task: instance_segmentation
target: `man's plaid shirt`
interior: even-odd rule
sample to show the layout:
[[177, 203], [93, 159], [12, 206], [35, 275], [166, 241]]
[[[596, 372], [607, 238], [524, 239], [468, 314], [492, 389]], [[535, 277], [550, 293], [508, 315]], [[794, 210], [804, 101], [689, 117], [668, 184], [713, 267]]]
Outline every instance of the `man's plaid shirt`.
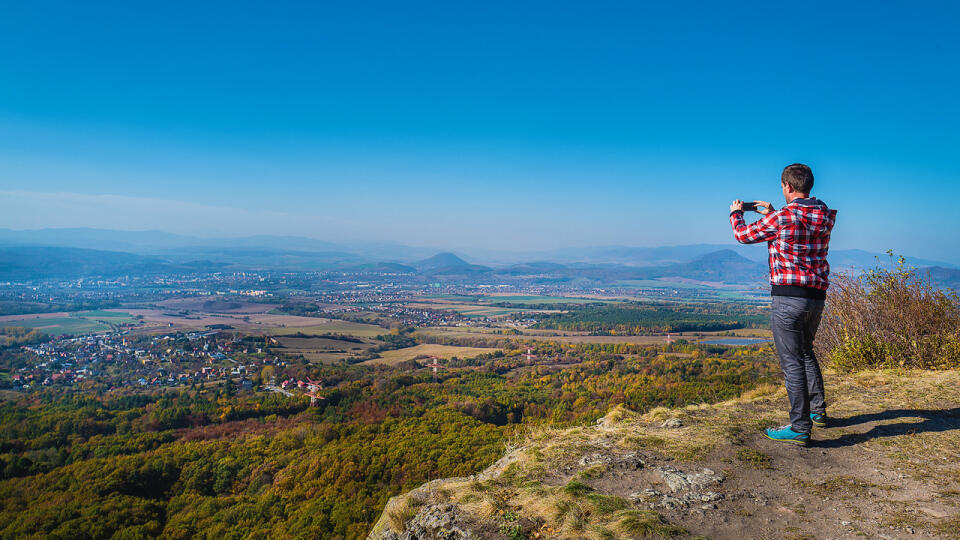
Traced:
[[731, 212], [730, 220], [737, 241], [746, 244], [768, 242], [770, 281], [771, 285], [785, 285], [807, 287], [823, 290], [828, 288], [829, 265], [827, 261], [828, 246], [837, 211], [830, 209], [821, 201], [815, 198], [795, 199], [781, 209], [769, 213], [750, 225], [746, 225], [742, 211]]

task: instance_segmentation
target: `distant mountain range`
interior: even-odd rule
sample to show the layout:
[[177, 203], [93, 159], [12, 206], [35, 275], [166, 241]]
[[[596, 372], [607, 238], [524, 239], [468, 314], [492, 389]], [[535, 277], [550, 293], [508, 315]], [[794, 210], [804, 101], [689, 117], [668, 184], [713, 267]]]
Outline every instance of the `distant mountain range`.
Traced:
[[[56, 246], [126, 252], [158, 257], [174, 261], [184, 261], [208, 259], [247, 264], [253, 262], [251, 258], [266, 256], [270, 253], [299, 265], [342, 263], [360, 264], [387, 261], [409, 265], [438, 254], [438, 249], [387, 243], [362, 242], [348, 243], [334, 243], [305, 237], [264, 235], [230, 238], [204, 238], [157, 231], [126, 231], [84, 228], [68, 228], [29, 230], [0, 229], [0, 247], [27, 246]], [[766, 250], [761, 246], [731, 244], [699, 244], [653, 247], [604, 246], [523, 252], [470, 249], [459, 250], [458, 254], [476, 264], [503, 266], [549, 262], [565, 264], [613, 264], [633, 266], [654, 266], [687, 262], [707, 254], [726, 249], [731, 250], [750, 260], [766, 262]], [[886, 255], [854, 249], [840, 250], [831, 250], [831, 263], [836, 267], [875, 266], [877, 256], [886, 261]], [[939, 266], [947, 268], [960, 268], [957, 264], [907, 256], [907, 263], [916, 266]]]
[[[740, 284], [762, 282], [766, 274], [766, 250], [759, 246], [704, 244], [650, 248], [613, 246], [569, 249], [495, 256], [470, 262], [457, 254], [395, 244], [336, 244], [313, 239], [281, 236], [206, 239], [155, 231], [130, 232], [93, 229], [47, 229], [32, 231], [0, 230], [0, 279], [9, 280], [227, 270], [338, 270], [352, 272], [413, 274], [450, 280], [524, 279], [528, 281], [611, 284], [621, 280], [677, 278], [705, 282]], [[889, 261], [887, 256], [859, 250], [832, 250], [829, 258], [834, 269], [863, 268]], [[937, 283], [960, 286], [960, 270], [956, 265], [908, 257], [908, 265], [927, 267]]]

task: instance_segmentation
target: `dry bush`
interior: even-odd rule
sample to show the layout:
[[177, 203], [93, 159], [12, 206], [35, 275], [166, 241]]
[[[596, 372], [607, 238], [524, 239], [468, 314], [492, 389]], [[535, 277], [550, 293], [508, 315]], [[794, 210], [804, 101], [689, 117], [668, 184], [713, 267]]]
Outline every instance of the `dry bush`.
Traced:
[[859, 275], [840, 274], [833, 278], [816, 343], [817, 355], [828, 359], [840, 371], [853, 371], [872, 368], [912, 368], [937, 369], [960, 368], [960, 298], [955, 291], [938, 289], [931, 284], [927, 275], [905, 265], [902, 256], [893, 261], [893, 254], [889, 252], [892, 260], [891, 266], [879, 266]]

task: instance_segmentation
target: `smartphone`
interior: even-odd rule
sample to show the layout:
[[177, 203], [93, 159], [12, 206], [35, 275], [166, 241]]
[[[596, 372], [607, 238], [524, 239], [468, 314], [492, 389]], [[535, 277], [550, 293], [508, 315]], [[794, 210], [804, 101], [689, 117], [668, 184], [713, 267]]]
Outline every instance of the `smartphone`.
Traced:
[[756, 211], [758, 205], [754, 202], [744, 202], [743, 201], [742, 206], [743, 211]]

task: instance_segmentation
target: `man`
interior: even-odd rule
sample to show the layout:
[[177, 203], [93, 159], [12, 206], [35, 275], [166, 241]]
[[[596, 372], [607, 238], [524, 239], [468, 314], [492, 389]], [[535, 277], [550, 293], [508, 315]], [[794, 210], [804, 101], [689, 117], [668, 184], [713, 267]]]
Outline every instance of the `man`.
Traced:
[[791, 164], [782, 171], [781, 188], [787, 205], [776, 211], [769, 202], [756, 201], [756, 211], [764, 216], [748, 226], [744, 222], [742, 201], [736, 200], [730, 205], [730, 220], [737, 241], [746, 244], [767, 242], [768, 246], [772, 303], [771, 325], [776, 348], [784, 375], [790, 406], [790, 425], [767, 429], [764, 434], [772, 440], [808, 446], [813, 425], [826, 427], [827, 419], [822, 375], [813, 348], [814, 338], [820, 321], [829, 282], [828, 246], [837, 211], [830, 209], [823, 202], [810, 195], [814, 180], [811, 168], [802, 164]]

